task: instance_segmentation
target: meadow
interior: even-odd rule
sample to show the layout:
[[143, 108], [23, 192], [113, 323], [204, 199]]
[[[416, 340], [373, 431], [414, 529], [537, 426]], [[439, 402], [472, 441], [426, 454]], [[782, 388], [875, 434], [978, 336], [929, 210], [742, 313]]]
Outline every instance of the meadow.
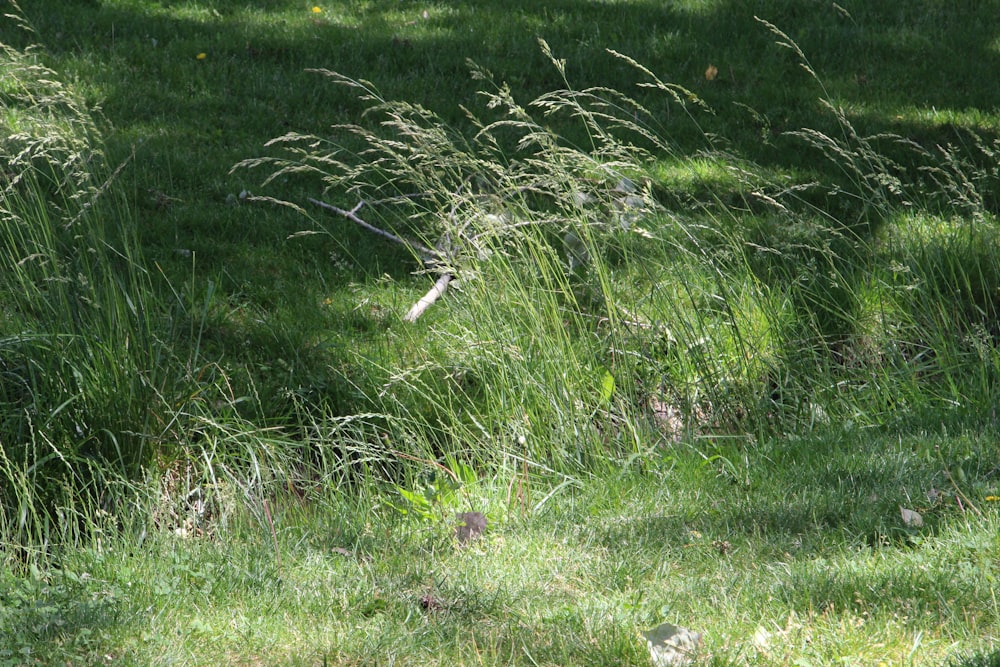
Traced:
[[[8, 2], [1, 38], [0, 238], [0, 664], [372, 664], [651, 665], [645, 633], [669, 623], [701, 633], [698, 650], [661, 665], [997, 665], [1000, 470], [997, 439], [1000, 153], [995, 2], [730, 2], [726, 0], [493, 2], [234, 0]], [[417, 318], [405, 316], [435, 283], [449, 288]], [[488, 519], [485, 531], [469, 531], [470, 511]]]

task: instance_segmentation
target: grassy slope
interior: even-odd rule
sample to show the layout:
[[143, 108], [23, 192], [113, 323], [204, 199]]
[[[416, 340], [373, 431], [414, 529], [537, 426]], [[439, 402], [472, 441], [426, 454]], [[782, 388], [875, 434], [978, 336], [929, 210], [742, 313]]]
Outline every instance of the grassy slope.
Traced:
[[[505, 500], [515, 472], [503, 470], [471, 493], [495, 524], [484, 544], [460, 552], [451, 546], [448, 526], [402, 522], [385, 506], [282, 507], [275, 517], [282, 553], [280, 570], [262, 518], [236, 519], [210, 541], [156, 535], [139, 550], [132, 544], [66, 555], [62, 569], [37, 581], [5, 580], [2, 657], [12, 662], [82, 660], [122, 663], [457, 664], [645, 664], [634, 630], [668, 620], [706, 631], [707, 648], [719, 663], [938, 664], [958, 651], [988, 645], [998, 632], [995, 593], [996, 512], [985, 498], [997, 494], [996, 446], [990, 433], [954, 438], [922, 434], [905, 439], [845, 430], [817, 438], [744, 446], [706, 441], [665, 450], [642, 469], [565, 487], [526, 521]], [[703, 127], [724, 133], [734, 150], [773, 170], [803, 174], [823, 166], [778, 135], [784, 130], [827, 122], [815, 116], [817, 89], [751, 17], [756, 13], [790, 31], [862, 128], [895, 131], [930, 143], [955, 140], [960, 126], [994, 137], [997, 51], [985, 20], [997, 3], [846, 3], [850, 18], [825, 5], [761, 3], [505, 3], [459, 5], [388, 2], [323, 4], [318, 15], [304, 2], [159, 3], [134, 1], [26, 5], [51, 65], [77, 83], [113, 124], [112, 150], [121, 159], [139, 142], [129, 176], [147, 257], [161, 267], [196, 325], [213, 284], [202, 351], [237, 375], [242, 367], [263, 391], [267, 417], [286, 417], [285, 387], [325, 393], [346, 412], [355, 406], [338, 372], [352, 372], [352, 349], [393, 361], [413, 342], [395, 320], [423, 286], [409, 278], [409, 259], [352, 229], [337, 228], [333, 238], [284, 239], [306, 223], [286, 212], [231, 204], [227, 196], [256, 187], [249, 174], [227, 175], [233, 162], [262, 152], [262, 142], [287, 130], [319, 131], [331, 123], [356, 119], [360, 105], [302, 69], [319, 65], [372, 79], [388, 97], [418, 101], [458, 122], [456, 103], [476, 104], [463, 59], [472, 56], [526, 98], [560, 84], [534, 44], [541, 35], [569, 62], [573, 82], [624, 85], [633, 77], [600, 53], [606, 46], [633, 55], [666, 78], [692, 88], [719, 110]], [[963, 489], [987, 517], [961, 509], [942, 470], [963, 470]], [[902, 526], [898, 506], [921, 510], [928, 522], [921, 531]], [[678, 122], [678, 144], [701, 146], [702, 136]], [[360, 564], [330, 550], [343, 546], [373, 559]], [[441, 601], [442, 610], [427, 615], [419, 602], [427, 594]], [[283, 196], [315, 194], [307, 185], [289, 184]], [[538, 481], [531, 500], [541, 502], [553, 481]], [[733, 101], [751, 105], [768, 120], [762, 125]], [[719, 66], [720, 77], [709, 83], [702, 74], [709, 62]], [[934, 487], [950, 492], [934, 503], [925, 494]]]
[[[418, 102], [462, 126], [460, 105], [478, 105], [464, 59], [476, 59], [525, 100], [561, 84], [535, 44], [543, 36], [568, 63], [573, 85], [602, 84], [628, 90], [637, 76], [603, 52], [608, 47], [633, 56], [666, 80], [689, 87], [718, 111], [715, 117], [700, 116], [701, 130], [678, 118], [663, 118], [666, 134], [688, 149], [704, 147], [702, 131], [719, 132], [734, 151], [778, 171], [794, 170], [803, 177], [821, 165], [813, 154], [780, 133], [806, 125], [830, 131], [832, 122], [818, 113], [818, 88], [752, 17], [757, 14], [785, 28], [809, 55], [835, 99], [843, 101], [862, 131], [892, 130], [931, 144], [960, 140], [955, 129], [972, 126], [991, 140], [999, 122], [991, 112], [998, 56], [976, 3], [961, 3], [944, 10], [933, 3], [857, 3], [848, 16], [829, 6], [761, 2], [619, 3], [519, 3], [431, 4], [416, 2], [321, 3], [317, 14], [304, 2], [249, 3], [238, 1], [163, 3], [127, 0], [25, 6], [54, 67], [78, 83], [91, 103], [100, 105], [115, 129], [110, 139], [117, 160], [137, 149], [130, 176], [144, 248], [196, 313], [215, 285], [204, 342], [212, 360], [221, 354], [232, 371], [247, 365], [273, 417], [289, 410], [279, 397], [283, 389], [300, 387], [325, 394], [345, 412], [351, 409], [350, 390], [326, 370], [350, 364], [350, 348], [392, 356], [378, 341], [421, 288], [406, 277], [413, 265], [400, 253], [340, 221], [327, 222], [333, 236], [284, 240], [309, 223], [289, 212], [231, 205], [226, 200], [245, 189], [257, 191], [254, 172], [227, 173], [237, 160], [262, 154], [264, 141], [288, 131], [320, 132], [333, 123], [357, 120], [362, 107], [350, 94], [303, 70], [319, 66], [372, 80], [387, 98]], [[286, 183], [268, 191], [297, 201], [316, 193], [316, 185]], [[373, 282], [385, 273], [394, 281], [373, 291]], [[703, 77], [709, 63], [720, 69], [714, 82]]]

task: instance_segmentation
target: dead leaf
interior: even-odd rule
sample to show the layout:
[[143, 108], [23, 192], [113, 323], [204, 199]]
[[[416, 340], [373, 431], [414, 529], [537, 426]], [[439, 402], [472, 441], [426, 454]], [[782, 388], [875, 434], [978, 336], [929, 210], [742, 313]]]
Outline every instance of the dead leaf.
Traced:
[[440, 611], [445, 608], [445, 602], [429, 593], [422, 596], [419, 600], [420, 607], [429, 612], [433, 612]]
[[921, 515], [915, 511], [904, 508], [900, 506], [900, 513], [905, 526], [913, 528], [920, 528], [923, 524], [923, 520]]
[[718, 75], [718, 68], [710, 63], [705, 72], [705, 76], [706, 80], [711, 81], [715, 80]]

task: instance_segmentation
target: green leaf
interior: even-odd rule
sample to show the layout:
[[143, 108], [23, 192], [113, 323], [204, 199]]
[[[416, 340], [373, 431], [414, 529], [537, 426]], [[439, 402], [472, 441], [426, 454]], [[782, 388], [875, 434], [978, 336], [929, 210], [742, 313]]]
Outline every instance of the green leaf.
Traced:
[[412, 514], [424, 520], [429, 520], [433, 518], [433, 503], [423, 495], [413, 492], [401, 487], [397, 487], [398, 492], [408, 504], [408, 508], [406, 511], [400, 510], [404, 514]]
[[472, 467], [465, 463], [458, 460], [453, 455], [447, 455], [445, 459], [445, 464], [452, 472], [458, 480], [460, 485], [469, 485], [474, 484], [477, 480], [476, 474]]
[[604, 374], [601, 380], [601, 386], [600, 395], [602, 403], [608, 403], [613, 396], [615, 389], [615, 380], [612, 374], [605, 369]]

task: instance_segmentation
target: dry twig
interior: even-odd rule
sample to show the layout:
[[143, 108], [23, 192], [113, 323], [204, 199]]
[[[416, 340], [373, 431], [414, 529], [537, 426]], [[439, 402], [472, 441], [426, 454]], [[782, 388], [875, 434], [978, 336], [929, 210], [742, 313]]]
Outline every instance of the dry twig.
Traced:
[[[406, 246], [428, 264], [444, 264], [442, 253], [415, 242], [409, 240], [370, 224], [357, 215], [366, 202], [361, 201], [352, 209], [346, 210], [313, 198], [307, 198], [310, 203], [343, 216], [367, 230], [395, 243]], [[453, 278], [453, 274], [449, 272], [441, 275], [432, 287], [418, 302], [414, 304], [404, 317], [406, 322], [415, 322], [423, 313], [427, 309], [442, 296]]]

